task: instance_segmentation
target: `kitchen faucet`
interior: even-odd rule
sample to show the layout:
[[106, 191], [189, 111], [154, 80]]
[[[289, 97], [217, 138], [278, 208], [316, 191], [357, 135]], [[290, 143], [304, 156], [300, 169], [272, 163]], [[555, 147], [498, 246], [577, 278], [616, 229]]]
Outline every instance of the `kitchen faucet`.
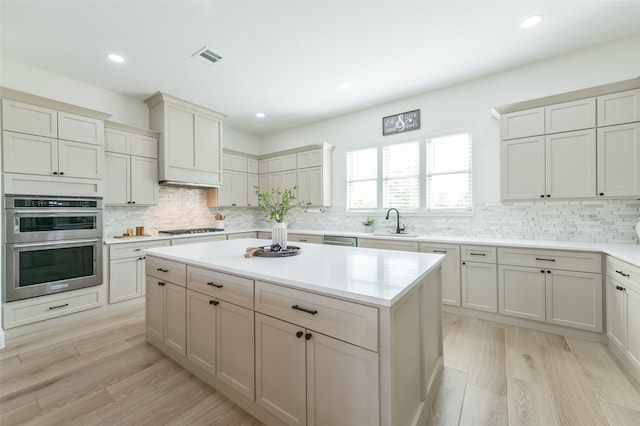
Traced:
[[400, 224], [400, 218], [399, 211], [395, 208], [389, 208], [384, 219], [388, 221], [390, 212], [393, 210], [396, 212], [397, 219], [396, 234], [400, 234], [400, 233], [405, 231], [405, 228], [404, 223], [401, 229]]

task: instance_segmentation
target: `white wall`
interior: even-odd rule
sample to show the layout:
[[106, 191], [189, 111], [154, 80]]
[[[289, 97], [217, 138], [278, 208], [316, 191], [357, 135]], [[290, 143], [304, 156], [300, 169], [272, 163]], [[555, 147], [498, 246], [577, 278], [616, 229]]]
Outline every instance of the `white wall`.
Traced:
[[[500, 202], [499, 181], [499, 122], [491, 117], [491, 107], [553, 95], [633, 78], [640, 76], [640, 36], [631, 38], [525, 66], [477, 80], [409, 98], [309, 125], [291, 129], [263, 138], [265, 152], [287, 149], [298, 145], [326, 142], [334, 144], [334, 208], [344, 208], [346, 199], [345, 188], [346, 152], [358, 148], [412, 140], [423, 140], [429, 137], [455, 132], [466, 131], [471, 132], [473, 139], [473, 188], [475, 205]], [[421, 109], [421, 130], [383, 137], [381, 129], [382, 117], [415, 109]]]

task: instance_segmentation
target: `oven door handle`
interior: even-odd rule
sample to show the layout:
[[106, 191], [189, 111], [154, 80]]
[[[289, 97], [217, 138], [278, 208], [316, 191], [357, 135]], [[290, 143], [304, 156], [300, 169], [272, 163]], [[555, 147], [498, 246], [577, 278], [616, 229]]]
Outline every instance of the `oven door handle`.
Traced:
[[18, 244], [13, 244], [13, 247], [16, 248], [36, 247], [49, 246], [66, 245], [73, 244], [96, 243], [100, 240], [98, 239], [88, 239], [84, 240], [70, 240], [60, 241], [40, 242], [36, 243]]
[[20, 214], [21, 215], [40, 215], [44, 214], [51, 215], [57, 215], [80, 214], [96, 214], [102, 211], [98, 209], [94, 210], [89, 210], [75, 209], [71, 210], [67, 209], [63, 210], [57, 209], [36, 209], [32, 210], [13, 210], [14, 215]]

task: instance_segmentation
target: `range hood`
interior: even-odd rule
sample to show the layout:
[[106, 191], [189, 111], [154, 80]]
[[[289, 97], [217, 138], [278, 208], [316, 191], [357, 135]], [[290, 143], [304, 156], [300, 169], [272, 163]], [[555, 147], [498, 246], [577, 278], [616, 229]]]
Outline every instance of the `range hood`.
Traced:
[[221, 186], [218, 184], [212, 184], [204, 183], [175, 181], [173, 180], [161, 180], [158, 185], [165, 186], [179, 186], [183, 187], [206, 188], [218, 188]]

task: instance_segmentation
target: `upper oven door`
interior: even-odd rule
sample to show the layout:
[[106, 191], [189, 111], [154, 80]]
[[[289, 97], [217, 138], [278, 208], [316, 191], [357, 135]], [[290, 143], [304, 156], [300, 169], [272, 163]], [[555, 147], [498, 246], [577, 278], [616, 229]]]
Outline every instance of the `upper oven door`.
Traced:
[[9, 243], [34, 242], [100, 237], [102, 232], [102, 211], [93, 209], [75, 209], [71, 210], [63, 209], [6, 209], [5, 222], [5, 241]]

